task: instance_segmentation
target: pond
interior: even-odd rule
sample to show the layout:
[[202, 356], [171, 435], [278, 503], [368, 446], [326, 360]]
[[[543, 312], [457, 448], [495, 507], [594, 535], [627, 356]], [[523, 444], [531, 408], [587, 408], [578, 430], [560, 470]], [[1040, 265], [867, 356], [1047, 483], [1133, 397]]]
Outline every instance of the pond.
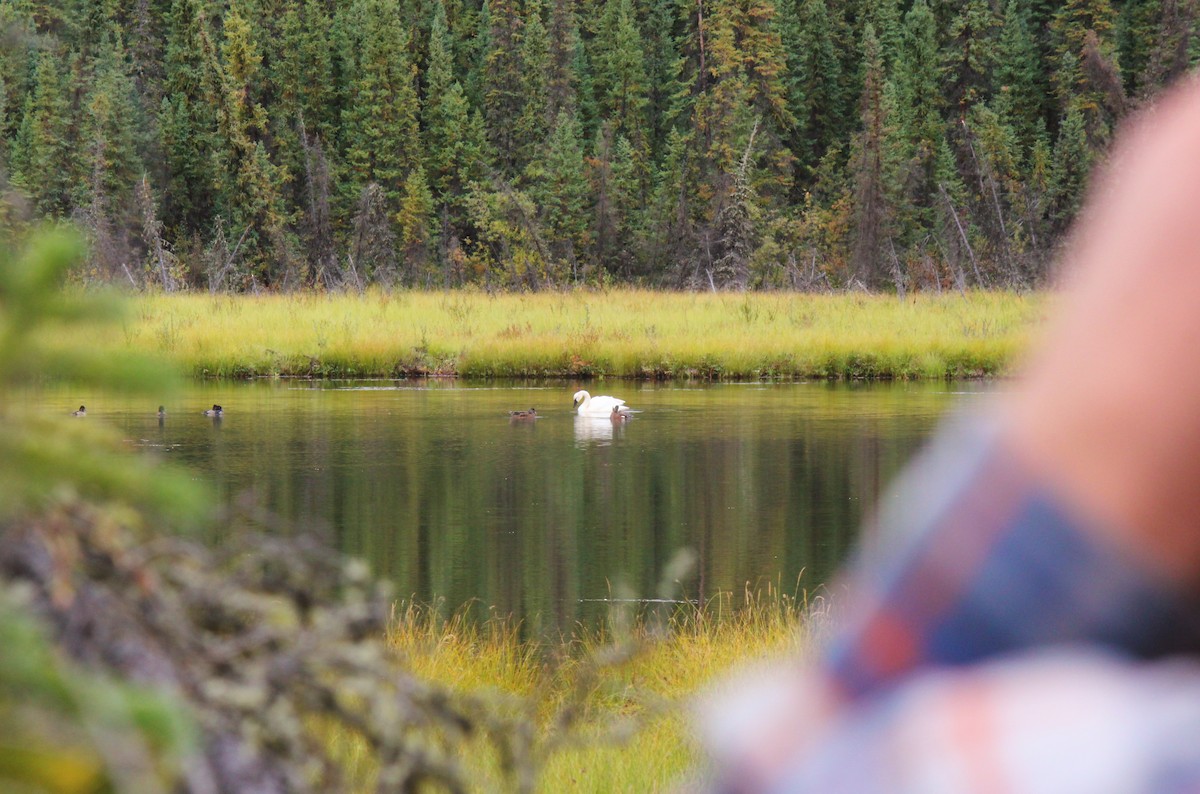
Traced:
[[[677, 587], [674, 597], [705, 598], [716, 592], [773, 585], [789, 593], [813, 592], [848, 554], [865, 513], [874, 507], [884, 485], [924, 441], [945, 411], [974, 402], [989, 387], [976, 383], [664, 385], [615, 382], [582, 384], [594, 394], [616, 394], [641, 412], [625, 424], [577, 418], [570, 409], [575, 383], [508, 384], [428, 381], [320, 382], [271, 380], [246, 383], [195, 383], [174, 400], [160, 426], [153, 406], [129, 399], [60, 394], [63, 412], [87, 401], [89, 421], [113, 423], [132, 442], [157, 451], [211, 479], [226, 506], [255, 500], [281, 519], [277, 531], [315, 531], [349, 554], [361, 556], [395, 585], [397, 597], [458, 607], [470, 603], [520, 618], [530, 630], [564, 630], [604, 615], [612, 598], [657, 596], [665, 565], [681, 547], [696, 552], [694, 572]], [[537, 407], [537, 420], [511, 421], [508, 411]], [[201, 415], [214, 402], [226, 408], [220, 422]]]

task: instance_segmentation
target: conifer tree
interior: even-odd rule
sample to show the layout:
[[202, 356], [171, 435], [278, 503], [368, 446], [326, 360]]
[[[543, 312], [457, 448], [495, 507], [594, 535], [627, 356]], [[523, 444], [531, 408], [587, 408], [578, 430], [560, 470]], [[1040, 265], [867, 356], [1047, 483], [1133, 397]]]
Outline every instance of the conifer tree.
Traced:
[[332, 20], [319, 0], [297, 0], [287, 6], [280, 22], [280, 38], [279, 55], [272, 66], [272, 83], [276, 92], [272, 127], [278, 133], [283, 128], [295, 129], [301, 119], [307, 133], [327, 142], [334, 139], [336, 101], [331, 87], [334, 82], [332, 48]]
[[946, 77], [946, 97], [948, 105], [955, 110], [958, 118], [963, 118], [970, 108], [989, 99], [993, 82], [993, 70], [997, 63], [999, 22], [988, 0], [966, 0], [950, 24], [947, 44], [943, 49], [943, 66]]
[[745, 289], [750, 277], [750, 260], [756, 245], [757, 230], [755, 217], [757, 213], [755, 192], [750, 179], [750, 162], [753, 144], [751, 139], [734, 175], [732, 191], [720, 208], [715, 219], [714, 259], [711, 273], [713, 283], [723, 288]]
[[598, 111], [602, 120], [611, 124], [613, 133], [623, 135], [640, 147], [648, 145], [645, 114], [648, 88], [640, 33], [638, 29], [631, 0], [607, 0], [594, 44], [594, 87], [598, 100]]
[[72, 191], [81, 181], [73, 146], [67, 79], [59, 70], [59, 55], [47, 48], [38, 57], [32, 89], [24, 105], [20, 127], [12, 155], [13, 183], [28, 193], [37, 212], [50, 217], [64, 217], [72, 208]]
[[424, 170], [420, 165], [410, 171], [406, 179], [400, 208], [396, 219], [402, 243], [405, 280], [414, 284], [425, 275], [434, 246], [434, 201], [426, 180]]
[[696, 249], [695, 209], [698, 172], [694, 158], [689, 156], [693, 144], [688, 135], [672, 129], [667, 139], [662, 160], [655, 177], [655, 187], [648, 220], [649, 231], [652, 242], [648, 258], [663, 269], [650, 275], [669, 280], [677, 286], [699, 286], [703, 263]]
[[216, 147], [217, 209], [242, 239], [242, 259], [247, 265], [241, 272], [241, 287], [269, 286], [287, 275], [284, 271], [287, 261], [284, 217], [279, 194], [279, 185], [283, 176], [271, 161], [264, 142], [267, 130], [266, 110], [255, 99], [254, 89], [258, 85], [261, 57], [254, 45], [248, 20], [233, 5], [225, 18], [220, 67], [221, 88], [217, 114], [218, 138]]
[[[862, 0], [861, 8], [862, 20], [862, 31], [865, 36], [865, 25], [870, 25], [878, 42], [884, 75], [888, 74], [901, 49], [902, 29], [902, 16], [897, 0]], [[866, 76], [864, 68], [860, 65], [864, 81]]]
[[578, 78], [575, 72], [576, 51], [581, 48], [579, 25], [575, 8], [575, 0], [552, 0], [548, 37], [549, 41], [549, 60], [547, 80], [547, 115], [550, 120], [556, 119], [560, 112], [577, 113]]
[[407, 173], [421, 161], [416, 87], [409, 52], [409, 35], [401, 22], [397, 0], [354, 0], [343, 20], [347, 37], [343, 58], [346, 93], [341, 121], [342, 155], [346, 177], [343, 182], [343, 195], [358, 197], [367, 184], [377, 184], [382, 189], [386, 205], [392, 213], [397, 210]]
[[469, 110], [462, 87], [454, 76], [450, 36], [446, 21], [444, 3], [438, 2], [435, 7], [430, 33], [428, 64], [425, 81], [426, 93], [422, 107], [423, 111], [422, 122], [425, 144], [425, 166], [433, 195], [439, 203], [452, 203], [463, 188], [458, 179], [462, 168], [463, 144], [469, 116]]
[[541, 19], [541, 0], [527, 0], [522, 28], [520, 54], [521, 70], [521, 107], [517, 120], [515, 134], [517, 163], [522, 165], [532, 160], [538, 147], [544, 143], [554, 119], [548, 116], [548, 76], [550, 68], [550, 46], [545, 27]]
[[132, 209], [133, 190], [144, 169], [135, 144], [134, 131], [140, 126], [133, 79], [129, 72], [124, 50], [119, 41], [111, 42], [106, 40], [101, 43], [84, 107], [82, 127], [82, 141], [88, 156], [88, 178], [79, 187], [75, 202], [79, 206], [96, 206], [103, 202], [114, 215], [129, 209], [129, 220], [134, 220]]
[[613, 217], [613, 229], [616, 236], [616, 249], [613, 257], [618, 268], [630, 273], [635, 265], [636, 252], [644, 238], [644, 209], [646, 202], [645, 174], [646, 162], [625, 136], [617, 136], [611, 157], [611, 173], [609, 194]]
[[792, 147], [810, 179], [818, 164], [832, 145], [842, 139], [848, 118], [853, 117], [852, 107], [846, 100], [846, 83], [838, 56], [834, 25], [824, 0], [799, 0], [798, 11], [799, 38], [794, 49], [789, 50], [789, 58], [794, 60], [793, 72], [799, 85], [797, 91], [803, 98], [803, 108], [792, 139]]
[[969, 156], [970, 182], [977, 187], [972, 215], [985, 237], [989, 247], [983, 254], [996, 264], [996, 269], [1002, 282], [1011, 287], [1023, 286], [1026, 280], [1014, 251], [1014, 235], [1018, 228], [1014, 223], [1016, 213], [1012, 212], [1013, 197], [1020, 189], [1019, 167], [1020, 153], [1016, 134], [1000, 115], [986, 105], [981, 104], [972, 108], [971, 115], [960, 123], [960, 135]]
[[[535, 205], [540, 208], [550, 252], [557, 261], [571, 267], [576, 264], [578, 255], [589, 245], [587, 206], [588, 189], [583, 160], [578, 119], [564, 110], [559, 115], [539, 157], [529, 167], [529, 194]], [[568, 270], [564, 267], [557, 275], [560, 279]]]
[[[885, 84], [883, 112], [888, 121], [883, 128], [881, 146], [884, 188], [895, 227], [908, 233], [899, 237], [917, 238], [925, 235], [934, 223], [938, 196], [937, 177], [937, 158], [945, 132], [942, 110], [944, 103], [941, 74], [937, 68], [936, 20], [926, 0], [916, 0], [904, 17], [900, 51], [896, 57], [893, 79]], [[887, 257], [894, 260], [896, 256], [888, 246]]]
[[1048, 186], [1049, 196], [1048, 217], [1052, 229], [1060, 232], [1064, 231], [1077, 212], [1082, 200], [1093, 159], [1092, 150], [1087, 137], [1086, 124], [1082, 110], [1070, 110], [1059, 128], [1059, 134], [1054, 146]]
[[1050, 31], [1056, 63], [1054, 76], [1055, 88], [1064, 109], [1069, 105], [1079, 108], [1094, 101], [1094, 97], [1076, 97], [1077, 91], [1085, 79], [1081, 69], [1084, 47], [1088, 31], [1092, 31], [1103, 44], [1106, 54], [1115, 59], [1115, 49], [1112, 38], [1115, 16], [1109, 0], [1066, 0], [1055, 13], [1050, 24]]
[[862, 130], [856, 138], [851, 160], [851, 174], [854, 184], [853, 250], [850, 265], [852, 275], [869, 288], [883, 284], [885, 250], [890, 240], [890, 217], [886, 194], [884, 163], [885, 125], [884, 83], [885, 79], [884, 64], [880, 41], [876, 36], [873, 25], [869, 21], [864, 27], [862, 44], [863, 60], [863, 90], [861, 105]]
[[1010, 125], [1023, 145], [1027, 146], [1031, 144], [1037, 124], [1043, 120], [1043, 108], [1047, 94], [1043, 69], [1038, 57], [1037, 46], [1031, 31], [1028, 14], [1019, 0], [1007, 0], [998, 45], [995, 75], [996, 91], [996, 108], [1006, 123]]
[[1152, 41], [1146, 64], [1134, 89], [1144, 98], [1150, 96], [1162, 87], [1171, 83], [1187, 70], [1189, 63], [1189, 49], [1197, 39], [1196, 23], [1197, 15], [1200, 11], [1195, 0], [1162, 0], [1162, 11], [1159, 19], [1157, 32]]
[[196, 0], [172, 0], [169, 14], [164, 69], [164, 97], [160, 104], [158, 115], [166, 183], [162, 210], [164, 229], [181, 236], [209, 232], [215, 208], [215, 139], [217, 128], [216, 110], [219, 94], [215, 54], [202, 38], [208, 35], [204, 27], [208, 23]]
[[1165, 11], [1163, 0], [1139, 0], [1135, 2], [1118, 3], [1112, 36], [1123, 72], [1124, 86], [1127, 93], [1135, 95], [1141, 92], [1141, 80], [1150, 62], [1152, 51], [1156, 49], [1157, 39], [1161, 32], [1160, 23]]
[[31, 57], [29, 50], [35, 34], [31, 12], [11, 3], [0, 5], [0, 30], [7, 31], [8, 45], [0, 48], [0, 152], [9, 152], [22, 116], [20, 111], [24, 98], [29, 90]]
[[518, 121], [525, 103], [521, 92], [524, 85], [520, 49], [523, 23], [515, 0], [485, 0], [486, 18], [489, 24], [481, 72], [482, 102], [490, 142], [495, 150], [497, 162], [504, 175], [515, 175], [521, 167], [521, 142], [518, 136]]
[[[647, 0], [645, 17], [641, 26], [641, 39], [644, 43], [644, 66], [647, 82], [646, 109], [649, 139], [649, 156], [656, 161], [661, 157], [668, 133], [688, 113], [682, 98], [687, 91], [682, 73], [684, 62], [678, 46], [676, 31], [679, 15], [679, 6], [672, 0]], [[583, 113], [586, 120], [586, 108]]]
[[437, 239], [442, 247], [441, 264], [445, 265], [450, 248], [463, 238], [467, 221], [468, 198], [473, 186], [483, 178], [487, 153], [482, 117], [478, 112], [471, 114], [463, 88], [453, 76], [449, 32], [446, 27], [443, 6], [439, 3], [436, 7], [430, 31], [430, 43], [426, 85], [427, 93], [423, 107], [423, 119], [426, 180], [433, 199], [438, 221]]
[[754, 151], [746, 172], [751, 187], [766, 203], [786, 194], [791, 184], [793, 158], [782, 141], [795, 122], [787, 107], [787, 99], [779, 68], [785, 63], [778, 31], [774, 24], [774, 7], [770, 0], [717, 0], [711, 7], [705, 86], [696, 97], [692, 119], [702, 150], [702, 177], [711, 200], [710, 215], [703, 231], [706, 237], [716, 233], [712, 225], [726, 200], [733, 195], [735, 176], [748, 149]]
[[620, 208], [613, 195], [613, 171], [614, 141], [610, 126], [605, 124], [596, 135], [591, 154], [587, 161], [587, 167], [593, 214], [591, 231], [594, 242], [593, 249], [593, 259], [600, 267], [611, 270], [616, 265], [613, 261], [620, 227]]

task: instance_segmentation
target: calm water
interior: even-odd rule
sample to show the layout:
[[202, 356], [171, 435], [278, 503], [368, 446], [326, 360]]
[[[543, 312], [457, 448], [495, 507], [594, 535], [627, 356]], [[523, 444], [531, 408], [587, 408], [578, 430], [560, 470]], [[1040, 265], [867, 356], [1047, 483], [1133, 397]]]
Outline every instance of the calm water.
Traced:
[[[168, 417], [160, 428], [153, 404], [55, 393], [64, 413], [86, 401], [89, 421], [113, 423], [132, 441], [189, 466], [215, 482], [221, 499], [230, 505], [251, 495], [295, 527], [319, 531], [343, 551], [364, 557], [395, 583], [397, 595], [425, 601], [443, 597], [449, 609], [473, 600], [521, 617], [532, 627], [564, 627], [602, 614], [619, 583], [639, 595], [654, 596], [663, 567], [677, 549], [688, 546], [699, 556], [694, 576], [682, 586], [688, 598], [770, 582], [790, 591], [819, 586], [848, 552], [865, 511], [872, 509], [884, 484], [928, 436], [940, 414], [978, 399], [981, 385], [889, 384], [868, 387], [825, 384], [662, 386], [625, 383], [587, 384], [593, 394], [615, 393], [643, 412], [625, 426], [574, 417], [570, 409], [575, 384], [529, 387], [460, 383], [266, 381], [251, 383], [196, 384], [167, 407]], [[537, 422], [511, 423], [507, 411], [537, 407]], [[227, 415], [217, 424], [200, 413], [213, 402], [224, 404]]]

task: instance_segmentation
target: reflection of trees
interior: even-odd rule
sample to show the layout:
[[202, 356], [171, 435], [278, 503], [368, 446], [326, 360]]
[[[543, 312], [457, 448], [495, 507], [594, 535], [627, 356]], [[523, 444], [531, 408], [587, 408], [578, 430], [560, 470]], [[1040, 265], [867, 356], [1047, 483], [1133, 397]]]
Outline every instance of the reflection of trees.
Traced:
[[558, 415], [529, 424], [511, 425], [497, 415], [431, 418], [392, 411], [384, 401], [345, 411], [328, 394], [318, 408], [276, 412], [239, 431], [236, 448], [228, 419], [219, 443], [204, 448], [227, 496], [254, 487], [273, 511], [329, 527], [341, 549], [368, 558], [379, 572], [394, 579], [399, 597], [427, 600], [442, 596], [451, 608], [470, 599], [525, 618], [530, 629], [569, 629], [573, 622], [604, 614], [604, 605], [579, 599], [606, 597], [620, 577], [640, 594], [652, 595], [662, 569], [677, 548], [688, 545], [699, 552], [698, 578], [686, 586], [688, 596], [699, 596], [771, 582], [790, 592], [803, 569], [803, 588], [823, 583], [845, 555], [865, 512], [874, 506], [879, 490], [927, 433], [932, 420], [907, 418], [901, 409], [862, 410], [861, 396], [830, 391], [832, 403], [820, 412], [791, 411], [764, 427], [760, 413], [729, 410], [715, 426], [693, 418], [640, 417], [608, 444], [578, 445], [572, 420]]

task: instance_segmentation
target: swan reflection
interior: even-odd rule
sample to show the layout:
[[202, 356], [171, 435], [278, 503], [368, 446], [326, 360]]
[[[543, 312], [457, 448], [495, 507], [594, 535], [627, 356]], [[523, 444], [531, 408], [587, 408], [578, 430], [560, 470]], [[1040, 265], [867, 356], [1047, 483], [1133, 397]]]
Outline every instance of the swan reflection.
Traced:
[[620, 438], [624, 435], [625, 429], [624, 423], [615, 423], [608, 417], [577, 416], [573, 419], [576, 445], [595, 444], [610, 444], [614, 438]]

